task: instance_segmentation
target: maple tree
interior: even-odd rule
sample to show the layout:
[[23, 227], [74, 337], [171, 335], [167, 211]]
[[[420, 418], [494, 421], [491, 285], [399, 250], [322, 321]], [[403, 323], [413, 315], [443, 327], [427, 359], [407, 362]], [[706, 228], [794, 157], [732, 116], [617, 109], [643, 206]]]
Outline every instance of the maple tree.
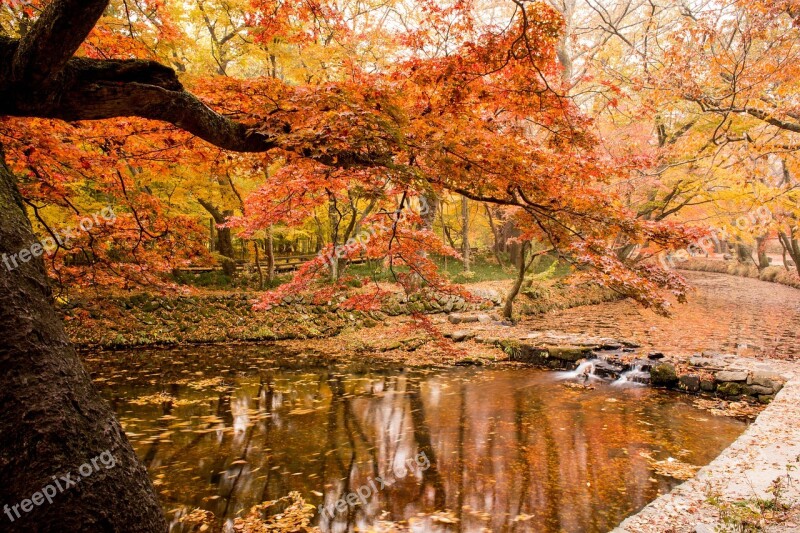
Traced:
[[[791, 180], [769, 181], [773, 155], [782, 154], [782, 176], [793, 175], [796, 125], [795, 76], [786, 68], [796, 56], [793, 8], [739, 2], [683, 14], [675, 4], [650, 2], [615, 14], [592, 2], [582, 11], [576, 2], [391, 2], [379, 5], [350, 2], [193, 1], [53, 0], [23, 4], [4, 10], [0, 38], [0, 132], [9, 164], [3, 167], [3, 253], [15, 253], [35, 239], [24, 206], [38, 230], [45, 233], [106, 206], [114, 206], [116, 222], [81, 233], [65, 252], [49, 259], [52, 271], [66, 280], [123, 285], [163, 283], [163, 274], [197, 259], [209, 261], [201, 208], [213, 217], [221, 254], [232, 257], [231, 230], [241, 239], [271, 239], [276, 228], [297, 231], [316, 226], [320, 254], [300, 267], [291, 281], [263, 295], [261, 308], [302, 290], [323, 301], [347, 287], [343, 261], [359, 255], [383, 263], [406, 290], [455, 290], [440, 273], [433, 256], [461, 257], [433, 231], [437, 205], [456, 196], [462, 202], [462, 258], [468, 266], [470, 204], [485, 204], [490, 225], [496, 212], [513, 224], [522, 252], [516, 294], [531, 257], [546, 252], [573, 266], [573, 272], [665, 312], [671, 296], [685, 297], [684, 280], [655, 260], [658, 254], [689, 246], [705, 235], [704, 229], [680, 224], [673, 215], [717, 208], [728, 218], [754, 197], [773, 206], [774, 220], [750, 236], [757, 241], [777, 233], [793, 255], [797, 253], [796, 184]], [[41, 435], [42, 449], [65, 460], [84, 452], [79, 440], [95, 435], [92, 446], [119, 449], [132, 469], [110, 475], [91, 484], [80, 506], [57, 505], [44, 520], [85, 520], [88, 510], [126, 493], [131, 507], [113, 519], [165, 529], [150, 485], [109, 409], [97, 399], [50, 306], [46, 272], [40, 259], [3, 275], [4, 326], [26, 315], [24, 331], [38, 334], [36, 343], [14, 334], [4, 354], [10, 372], [5, 395], [26, 400], [8, 423]], [[55, 466], [39, 457], [35, 474], [16, 459], [1, 468], [16, 490], [36, 489]], [[350, 295], [343, 305], [367, 308], [381, 304], [382, 291]], [[574, 37], [593, 16], [603, 22], [591, 42]], [[58, 431], [66, 422], [75, 428], [66, 439]], [[22, 421], [38, 411], [36, 429]], [[37, 370], [20, 371], [32, 356]], [[18, 450], [19, 444], [4, 441], [4, 450]], [[532, 241], [541, 247], [528, 257]]]

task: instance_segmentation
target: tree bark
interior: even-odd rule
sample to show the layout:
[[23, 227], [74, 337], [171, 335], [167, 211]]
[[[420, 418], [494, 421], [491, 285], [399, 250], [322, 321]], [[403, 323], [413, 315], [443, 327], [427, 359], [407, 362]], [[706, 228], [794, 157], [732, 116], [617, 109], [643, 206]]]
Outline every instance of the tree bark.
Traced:
[[259, 255], [259, 244], [257, 240], [253, 240], [252, 243], [253, 243], [254, 255], [255, 264], [258, 276], [258, 288], [259, 290], [263, 289], [264, 283], [263, 272], [260, 264]]
[[758, 259], [758, 269], [762, 270], [770, 266], [769, 258], [766, 252], [767, 236], [765, 235], [756, 238], [756, 248]]
[[270, 225], [267, 229], [266, 241], [265, 245], [267, 264], [267, 276], [268, 284], [271, 286], [274, 280], [275, 274], [275, 266], [274, 247], [272, 226]]
[[515, 299], [518, 295], [523, 284], [525, 275], [530, 265], [526, 260], [525, 255], [530, 243], [526, 241], [522, 243], [518, 261], [518, 271], [517, 276], [512, 286], [506, 296], [503, 309], [503, 316], [508, 320], [512, 320], [513, 314], [513, 304]]
[[467, 196], [462, 196], [462, 202], [461, 206], [462, 210], [462, 244], [463, 268], [465, 272], [469, 272], [471, 265], [471, 252], [469, 240], [469, 205]]
[[[0, 430], [0, 495], [4, 504], [19, 504], [53, 482], [52, 476], [66, 475], [107, 450], [115, 458], [116, 467], [99, 470], [45, 504], [6, 524], [6, 531], [158, 532], [167, 530], [152, 484], [107, 404], [99, 397], [68, 340], [52, 302], [41, 256], [12, 268], [0, 267], [0, 326], [4, 341], [0, 349], [0, 395], [4, 409]], [[184, 89], [172, 68], [144, 60], [102, 60], [73, 57], [108, 5], [109, 0], [50, 0], [20, 41], [0, 34], [0, 116], [38, 117], [70, 121], [136, 117], [168, 122], [221, 148], [232, 151], [263, 152], [280, 147], [329, 165], [344, 167], [355, 165], [376, 166], [391, 159], [390, 153], [376, 153], [316, 151], [288, 136], [291, 126], [277, 123], [261, 129], [236, 122], [214, 111]], [[35, 240], [14, 180], [3, 160], [0, 166], [0, 250], [8, 261], [22, 250], [31, 250]]]
[[790, 234], [781, 231], [778, 233], [779, 239], [784, 249], [791, 257], [799, 277], [800, 275], [800, 242], [796, 237], [795, 231]]
[[500, 232], [495, 223], [491, 207], [485, 203], [484, 206], [488, 219], [493, 238], [493, 243], [492, 250], [496, 260], [497, 260], [500, 267], [506, 267], [500, 255]]
[[211, 203], [202, 199], [198, 199], [198, 203], [206, 209], [213, 218], [217, 226], [216, 230], [216, 244], [214, 248], [223, 256], [234, 259], [234, 250], [231, 229], [226, 227], [219, 228], [219, 225], [226, 223], [233, 214], [231, 210], [221, 211]]
[[[13, 176], [6, 165], [0, 148], [0, 250], [5, 264], [0, 269], [0, 326], [3, 342], [0, 346], [0, 402], [3, 406], [0, 433], [0, 502], [8, 505], [14, 521], [3, 515], [4, 531], [75, 532], [81, 531], [116, 532], [166, 532], [167, 526], [151, 483], [109, 406], [98, 394], [67, 337], [60, 319], [54, 308], [42, 256], [23, 262], [18, 255], [21, 250], [31, 250], [36, 241]], [[101, 467], [75, 485], [26, 513], [19, 507], [20, 517], [16, 517], [12, 507], [54, 483], [53, 476], [78, 475], [79, 467], [107, 450], [112, 454], [116, 464], [108, 469]]]

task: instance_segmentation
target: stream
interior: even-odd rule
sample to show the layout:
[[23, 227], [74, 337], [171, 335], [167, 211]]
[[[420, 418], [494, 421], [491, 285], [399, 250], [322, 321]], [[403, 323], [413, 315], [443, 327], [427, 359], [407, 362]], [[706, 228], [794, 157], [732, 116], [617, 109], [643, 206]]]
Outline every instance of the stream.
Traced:
[[[311, 504], [328, 508], [317, 521], [323, 532], [344, 532], [379, 527], [383, 521], [403, 523], [413, 531], [460, 531], [605, 532], [681, 482], [658, 465], [706, 465], [742, 433], [746, 423], [697, 409], [691, 396], [636, 386], [618, 387], [598, 382], [593, 388], [567, 387], [556, 373], [518, 366], [418, 369], [353, 362], [337, 364], [306, 354], [287, 354], [267, 345], [146, 349], [91, 355], [86, 361], [103, 395], [111, 402], [137, 452], [150, 473], [175, 532], [185, 531], [176, 518], [197, 507], [214, 512], [223, 529], [254, 505], [297, 491]], [[574, 309], [526, 321], [530, 329], [576, 332], [636, 340], [646, 349], [683, 353], [707, 350], [796, 358], [800, 302], [797, 290], [756, 281], [711, 274], [689, 274], [698, 291], [667, 320], [626, 301]]]

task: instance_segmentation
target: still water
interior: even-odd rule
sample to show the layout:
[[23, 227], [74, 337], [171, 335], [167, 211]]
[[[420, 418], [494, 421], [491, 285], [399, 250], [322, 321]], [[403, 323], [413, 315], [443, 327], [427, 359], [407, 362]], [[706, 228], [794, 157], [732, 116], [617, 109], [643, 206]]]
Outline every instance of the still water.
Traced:
[[[551, 373], [522, 367], [430, 369], [377, 368], [361, 362], [339, 367], [317, 359], [277, 354], [269, 347], [229, 346], [123, 352], [92, 357], [87, 362], [102, 392], [112, 404], [157, 487], [162, 502], [171, 517], [198, 507], [212, 511], [223, 523], [258, 503], [298, 491], [314, 506], [331, 504], [364, 486], [377, 489], [364, 502], [320, 520], [322, 531], [367, 530], [382, 520], [411, 523], [413, 531], [463, 531], [600, 532], [608, 530], [680, 481], [657, 473], [652, 462], [673, 459], [693, 465], [706, 465], [742, 432], [746, 424], [693, 408], [690, 397], [642, 388], [620, 388], [600, 385], [591, 390], [567, 387]], [[376, 478], [397, 479], [382, 489]]]

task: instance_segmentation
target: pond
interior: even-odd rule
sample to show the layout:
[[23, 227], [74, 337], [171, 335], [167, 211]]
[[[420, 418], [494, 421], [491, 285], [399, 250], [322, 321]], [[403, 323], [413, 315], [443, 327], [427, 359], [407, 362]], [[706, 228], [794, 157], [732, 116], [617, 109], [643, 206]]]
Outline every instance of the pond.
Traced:
[[[376, 368], [364, 362], [335, 366], [318, 359], [276, 353], [271, 347], [226, 346], [134, 351], [92, 357], [87, 361], [101, 389], [118, 414], [138, 454], [150, 472], [170, 518], [198, 507], [212, 511], [218, 518], [231, 519], [256, 504], [298, 491], [314, 506], [328, 506], [319, 523], [323, 531], [361, 531], [382, 521], [411, 521], [413, 531], [481, 531], [604, 532], [680, 482], [659, 470], [659, 463], [706, 465], [745, 430], [745, 423], [694, 408], [690, 397], [641, 387], [621, 388], [599, 384], [593, 389], [566, 387], [556, 374], [519, 366], [439, 369]], [[353, 501], [362, 496], [355, 506], [345, 504], [349, 493]]]

